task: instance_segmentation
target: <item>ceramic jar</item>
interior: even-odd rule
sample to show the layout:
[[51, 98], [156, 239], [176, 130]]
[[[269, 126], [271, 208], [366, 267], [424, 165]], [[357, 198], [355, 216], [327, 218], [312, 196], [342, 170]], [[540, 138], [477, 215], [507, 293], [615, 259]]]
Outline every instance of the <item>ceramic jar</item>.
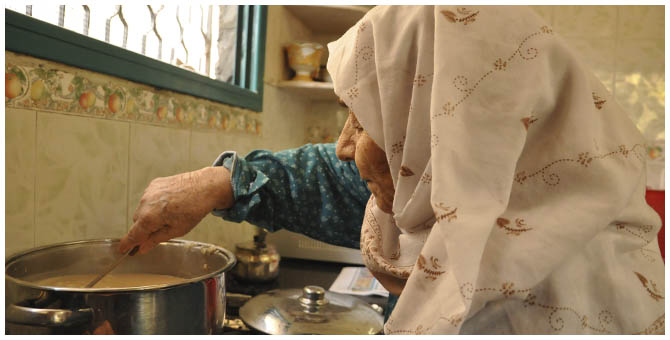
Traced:
[[294, 70], [296, 74], [292, 80], [297, 81], [312, 81], [318, 73], [320, 69], [320, 62], [323, 51], [323, 47], [321, 44], [310, 42], [295, 42], [287, 45], [288, 65]]

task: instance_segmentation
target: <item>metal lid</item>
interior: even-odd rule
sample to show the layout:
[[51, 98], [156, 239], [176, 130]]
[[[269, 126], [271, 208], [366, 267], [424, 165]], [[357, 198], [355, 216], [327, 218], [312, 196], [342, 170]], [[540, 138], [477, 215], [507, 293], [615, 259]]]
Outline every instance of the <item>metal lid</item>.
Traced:
[[257, 295], [240, 308], [239, 313], [242, 319], [250, 326], [265, 333], [278, 335], [285, 334], [376, 334], [381, 332], [383, 325], [383, 316], [362, 300], [352, 296], [330, 292], [326, 292], [323, 288], [316, 286], [307, 286], [302, 289], [274, 290]]

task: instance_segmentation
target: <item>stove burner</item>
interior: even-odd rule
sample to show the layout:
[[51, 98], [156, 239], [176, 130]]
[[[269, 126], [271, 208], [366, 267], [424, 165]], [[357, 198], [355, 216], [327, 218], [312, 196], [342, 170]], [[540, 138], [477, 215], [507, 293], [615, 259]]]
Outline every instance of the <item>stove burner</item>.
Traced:
[[257, 282], [245, 281], [231, 275], [226, 277], [226, 287], [227, 291], [235, 293], [244, 294], [254, 296], [270, 290], [279, 288], [279, 282], [277, 279], [265, 282]]

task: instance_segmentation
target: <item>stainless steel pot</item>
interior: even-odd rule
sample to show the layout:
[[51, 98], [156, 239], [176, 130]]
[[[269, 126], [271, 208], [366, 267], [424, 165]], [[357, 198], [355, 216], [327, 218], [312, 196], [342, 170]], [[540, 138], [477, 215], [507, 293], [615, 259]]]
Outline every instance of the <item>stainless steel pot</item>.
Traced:
[[234, 255], [226, 249], [203, 243], [180, 240], [174, 240], [162, 243], [145, 255], [136, 255], [115, 269], [114, 273], [145, 273], [177, 276], [185, 279], [184, 283], [122, 288], [67, 288], [38, 285], [35, 281], [59, 275], [95, 273], [119, 257], [118, 240], [102, 239], [61, 243], [33, 249], [12, 256], [6, 260], [5, 279], [6, 334], [210, 334], [219, 332], [223, 329], [225, 316], [225, 275], [236, 263]]

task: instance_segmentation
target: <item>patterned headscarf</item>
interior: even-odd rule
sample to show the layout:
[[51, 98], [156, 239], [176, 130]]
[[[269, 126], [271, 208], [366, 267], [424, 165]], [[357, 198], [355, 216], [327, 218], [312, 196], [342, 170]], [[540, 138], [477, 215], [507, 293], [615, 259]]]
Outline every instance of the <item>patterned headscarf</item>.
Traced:
[[385, 151], [395, 186], [393, 215], [382, 213], [370, 198], [361, 234], [361, 250], [368, 269], [408, 280], [385, 329], [386, 334], [510, 332], [544, 334], [596, 333], [601, 334], [664, 332], [664, 269], [655, 235], [661, 226], [659, 216], [645, 203], [645, 145], [640, 133], [608, 92], [567, 45], [539, 17], [526, 7], [391, 6], [375, 8], [339, 39], [329, 45], [328, 69], [334, 80], [335, 92], [348, 105], [371, 138]]

